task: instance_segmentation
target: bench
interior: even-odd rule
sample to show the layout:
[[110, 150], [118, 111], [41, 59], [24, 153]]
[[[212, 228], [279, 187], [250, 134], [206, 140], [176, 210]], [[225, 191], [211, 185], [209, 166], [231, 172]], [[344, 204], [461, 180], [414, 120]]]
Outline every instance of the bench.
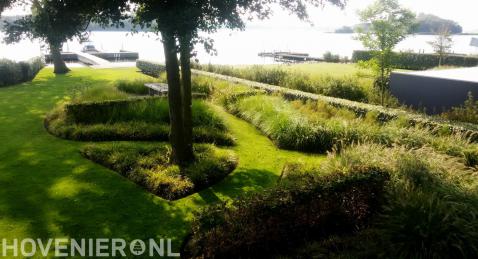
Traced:
[[149, 95], [167, 95], [168, 91], [168, 84], [160, 83], [146, 83], [145, 86], [146, 87], [149, 89]]

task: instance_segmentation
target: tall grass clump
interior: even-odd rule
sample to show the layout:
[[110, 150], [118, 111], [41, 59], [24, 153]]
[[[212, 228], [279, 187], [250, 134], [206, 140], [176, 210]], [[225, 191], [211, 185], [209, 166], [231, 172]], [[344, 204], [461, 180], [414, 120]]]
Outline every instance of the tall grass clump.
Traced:
[[130, 97], [127, 93], [121, 91], [115, 87], [108, 85], [103, 86], [86, 86], [76, 90], [72, 98], [71, 103], [98, 102], [116, 100], [124, 100]]
[[237, 164], [237, 159], [234, 153], [228, 150], [219, 149], [211, 145], [196, 145], [194, 148], [195, 158], [195, 162], [185, 167], [181, 167], [174, 165], [169, 162], [169, 158], [171, 151], [169, 146], [161, 143], [152, 144], [138, 143], [115, 143], [111, 144], [91, 144], [82, 148], [81, 152], [83, 156], [116, 171], [127, 178], [151, 192], [159, 196], [169, 200], [178, 199], [200, 190], [216, 183], [233, 171]]
[[369, 89], [357, 78], [353, 76], [344, 77], [324, 76], [317, 79], [312, 79], [306, 74], [293, 71], [288, 71], [280, 67], [275, 66], [271, 67], [267, 67], [256, 65], [248, 67], [240, 67], [238, 68], [230, 66], [214, 65], [200, 66], [202, 65], [195, 65], [196, 68], [210, 72], [224, 75], [237, 77], [257, 82], [289, 88], [307, 92], [351, 100], [367, 102], [367, 97], [371, 94]]
[[311, 124], [308, 119], [281, 98], [261, 95], [239, 98], [235, 103], [229, 105], [228, 108], [232, 113], [236, 114], [252, 123], [275, 142], [278, 147], [286, 149], [298, 150], [316, 152], [324, 152], [332, 148], [335, 136], [333, 131], [328, 131], [324, 128]]
[[149, 89], [144, 85], [147, 83], [154, 83], [158, 80], [141, 78], [142, 79], [128, 80], [124, 79], [116, 81], [114, 85], [117, 89], [123, 92], [136, 95], [146, 95], [149, 93]]
[[478, 193], [476, 187], [478, 183], [476, 171], [468, 168], [455, 158], [434, 152], [431, 148], [415, 149], [411, 150], [401, 147], [390, 148], [374, 145], [355, 146], [335, 156], [322, 166], [328, 170], [345, 169], [352, 173], [357, 167], [372, 166], [391, 174], [391, 180], [387, 187], [387, 200], [380, 215], [374, 221], [371, 227], [378, 235], [370, 247], [381, 248], [380, 253], [389, 258], [449, 258], [453, 257], [472, 258], [478, 253]]
[[213, 206], [198, 214], [194, 223], [191, 237], [185, 244], [185, 254], [194, 257], [207, 257], [218, 254], [222, 256], [237, 255], [248, 258], [270, 256], [284, 258], [295, 257], [299, 254], [306, 258], [314, 257], [335, 258], [472, 258], [478, 253], [478, 211], [477, 172], [465, 166], [454, 157], [438, 153], [428, 147], [411, 150], [403, 147], [387, 147], [375, 144], [362, 144], [352, 146], [337, 152], [330, 153], [327, 159], [317, 164], [292, 163], [285, 165], [281, 178], [276, 187], [229, 203]]
[[478, 156], [478, 145], [471, 142], [464, 134], [450, 133], [444, 134], [423, 125], [404, 125], [403, 120], [397, 119], [385, 123], [376, 118], [372, 118], [374, 114], [369, 114], [365, 118], [357, 117], [356, 114], [346, 109], [333, 107], [322, 102], [304, 102], [300, 101], [288, 102], [277, 96], [247, 96], [240, 95], [239, 98], [233, 98], [227, 106], [229, 111], [249, 121], [275, 142], [277, 146], [281, 148], [311, 152], [324, 152], [342, 148], [355, 143], [371, 142], [389, 146], [399, 145], [409, 148], [418, 148], [429, 146], [442, 153], [460, 158], [465, 165], [472, 166], [477, 166]]

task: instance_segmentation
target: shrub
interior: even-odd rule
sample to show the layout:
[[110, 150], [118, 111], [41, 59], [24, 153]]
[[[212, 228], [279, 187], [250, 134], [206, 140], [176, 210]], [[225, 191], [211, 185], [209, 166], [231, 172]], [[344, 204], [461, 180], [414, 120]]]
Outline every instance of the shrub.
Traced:
[[468, 98], [462, 106], [458, 107], [454, 107], [451, 111], [443, 113], [441, 116], [446, 119], [451, 120], [471, 123], [476, 124], [478, 124], [478, 102], [474, 100], [473, 96], [470, 91], [469, 95], [468, 93]]
[[72, 99], [72, 103], [96, 102], [108, 101], [117, 100], [124, 100], [129, 98], [129, 95], [121, 91], [114, 87], [110, 86], [95, 86], [91, 87], [87, 86], [79, 89], [75, 92]]
[[409, 150], [401, 147], [387, 148], [375, 145], [363, 145], [344, 150], [340, 155], [336, 154], [320, 167], [328, 171], [340, 170], [353, 171], [357, 168], [372, 166], [391, 175], [391, 180], [387, 186], [387, 201], [380, 216], [375, 219], [371, 226], [378, 235], [376, 239], [370, 240], [369, 247], [380, 248], [376, 253], [388, 258], [448, 258], [453, 257], [470, 258], [477, 254], [478, 234], [478, 222], [476, 218], [478, 211], [478, 200], [476, 172], [467, 168], [455, 158], [434, 152], [428, 148]]
[[324, 52], [323, 58], [325, 62], [339, 63], [341, 60], [340, 56], [338, 55], [333, 54], [329, 51], [328, 50], [325, 54]]
[[386, 174], [373, 170], [369, 170], [365, 169], [348, 174], [337, 173], [323, 176], [288, 179], [287, 175], [277, 186], [262, 193], [252, 195], [238, 199], [229, 204], [224, 203], [210, 207], [199, 213], [193, 223], [191, 238], [185, 245], [185, 251], [181, 254], [195, 258], [210, 258], [214, 257], [223, 258], [237, 257], [244, 258], [256, 258], [273, 257], [278, 254], [288, 252], [293, 249], [305, 239], [319, 239], [334, 233], [349, 233], [364, 226], [370, 216], [376, 213], [382, 200], [384, 184], [387, 179]]
[[149, 93], [149, 89], [144, 85], [147, 83], [151, 83], [155, 82], [154, 80], [142, 79], [137, 79], [135, 80], [119, 80], [114, 83], [115, 87], [121, 91], [125, 92], [126, 93], [138, 95], [146, 95]]
[[[49, 114], [45, 120], [45, 125], [50, 133], [63, 138], [84, 141], [140, 140], [159, 140], [166, 141], [169, 137], [169, 110], [167, 101], [163, 98], [150, 97], [125, 100], [68, 104], [59, 106]], [[193, 140], [199, 142], [214, 143], [220, 145], [234, 145], [234, 138], [229, 134], [221, 118], [217, 116], [209, 105], [201, 101], [193, 100]]]
[[0, 60], [0, 87], [12, 85], [24, 82], [31, 81], [36, 75], [44, 66], [44, 64], [41, 58], [34, 58], [26, 62], [16, 62], [4, 59]]
[[184, 167], [178, 167], [169, 163], [170, 149], [168, 145], [161, 144], [112, 143], [114, 144], [92, 144], [82, 148], [81, 152], [83, 156], [118, 172], [122, 175], [155, 194], [168, 200], [172, 200], [181, 198], [217, 183], [234, 170], [237, 164], [237, 159], [231, 151], [222, 150], [209, 145], [199, 145], [194, 148], [196, 159], [191, 165]]
[[[411, 70], [424, 70], [436, 67], [439, 65], [439, 61], [440, 57], [438, 54], [427, 54], [417, 53], [401, 52], [399, 53], [394, 53], [393, 62], [395, 68]], [[471, 67], [478, 66], [478, 57], [474, 56], [458, 55], [447, 55], [444, 59], [442, 64], [447, 66], [466, 67]], [[354, 51], [353, 56], [353, 62], [366, 61], [372, 59], [373, 55], [372, 51], [361, 51]]]
[[158, 77], [160, 76], [162, 72], [166, 71], [166, 69], [165, 65], [158, 63], [150, 61], [141, 60], [137, 60], [136, 63], [136, 67], [141, 70], [141, 72], [154, 77]]

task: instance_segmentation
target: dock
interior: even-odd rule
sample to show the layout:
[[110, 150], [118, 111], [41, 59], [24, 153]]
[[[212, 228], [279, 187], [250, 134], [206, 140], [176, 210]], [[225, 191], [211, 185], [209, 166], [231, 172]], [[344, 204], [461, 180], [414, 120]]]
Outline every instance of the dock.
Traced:
[[261, 57], [265, 57], [274, 58], [274, 60], [278, 62], [291, 63], [310, 62], [314, 62], [323, 61], [323, 59], [317, 57], [313, 57], [309, 56], [310, 55], [306, 53], [284, 52], [262, 52], [258, 54]]
[[110, 64], [110, 62], [109, 61], [87, 53], [78, 51], [72, 53], [76, 54], [79, 61], [86, 64], [96, 66], [109, 66]]

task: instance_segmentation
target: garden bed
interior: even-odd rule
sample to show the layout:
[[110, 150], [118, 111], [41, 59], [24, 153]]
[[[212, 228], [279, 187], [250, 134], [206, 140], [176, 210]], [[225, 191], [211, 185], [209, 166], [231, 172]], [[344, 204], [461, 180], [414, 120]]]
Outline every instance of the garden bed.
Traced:
[[[159, 97], [142, 97], [118, 100], [91, 102], [71, 103], [59, 106], [46, 117], [45, 124], [49, 132], [56, 136], [71, 140], [86, 141], [141, 140], [167, 141], [169, 137], [169, 111], [167, 99]], [[234, 144], [234, 139], [227, 133], [227, 129], [222, 121], [205, 101], [193, 100], [193, 139], [197, 142], [212, 143], [229, 146]]]
[[221, 180], [234, 170], [238, 162], [237, 158], [232, 151], [220, 149], [210, 145], [197, 145], [194, 147], [195, 161], [190, 165], [183, 167], [170, 164], [169, 159], [171, 151], [169, 145], [158, 143], [151, 144], [139, 143], [114, 143], [112, 144], [93, 144], [83, 147], [81, 151], [82, 155], [91, 160], [116, 171], [125, 177], [146, 189], [152, 193], [165, 199], [172, 200], [179, 199], [213, 185]]

